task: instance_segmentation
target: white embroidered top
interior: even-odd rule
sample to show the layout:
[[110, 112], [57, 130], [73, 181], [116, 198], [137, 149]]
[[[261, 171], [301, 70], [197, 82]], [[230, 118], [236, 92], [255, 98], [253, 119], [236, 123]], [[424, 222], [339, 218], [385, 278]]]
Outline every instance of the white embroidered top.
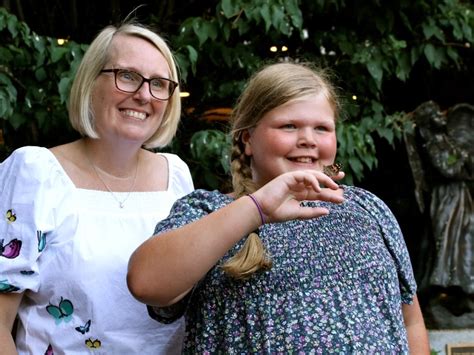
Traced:
[[[169, 325], [160, 324], [149, 317], [146, 306], [133, 298], [127, 289], [126, 278], [128, 259], [137, 246], [152, 235], [157, 222], [167, 216], [174, 201], [192, 191], [193, 185], [188, 167], [177, 155], [163, 154], [169, 165], [169, 185], [167, 191], [131, 193], [124, 208], [119, 208], [117, 202], [108, 191], [77, 189], [49, 149], [37, 147], [24, 147], [17, 150], [0, 165], [0, 292], [25, 292], [18, 314], [19, 318], [16, 341], [19, 354], [133, 354], [169, 354], [180, 353], [184, 326], [182, 319]], [[121, 200], [128, 193], [115, 193]]]

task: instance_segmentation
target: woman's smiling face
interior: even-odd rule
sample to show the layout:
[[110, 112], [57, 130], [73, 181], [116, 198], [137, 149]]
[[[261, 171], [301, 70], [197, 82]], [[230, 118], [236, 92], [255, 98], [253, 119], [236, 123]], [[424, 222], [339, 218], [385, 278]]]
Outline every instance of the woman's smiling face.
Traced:
[[333, 163], [337, 152], [336, 125], [334, 112], [324, 93], [308, 96], [298, 100], [291, 101], [266, 113], [254, 128], [243, 132], [242, 139], [245, 144], [245, 154], [251, 157], [251, 164], [253, 179], [259, 187], [285, 172], [306, 169], [311, 169], [323, 171], [323, 167]]
[[[113, 73], [101, 73], [96, 80], [92, 95], [92, 108], [95, 119], [94, 123], [99, 136], [104, 139], [117, 140], [121, 139], [141, 144], [154, 134], [161, 124], [168, 102], [155, 99], [151, 95], [149, 89], [149, 83], [144, 83], [136, 93], [126, 93], [118, 90], [115, 85], [115, 78]], [[112, 69], [116, 68], [125, 69], [136, 72], [147, 78], [156, 77], [169, 78], [169, 68], [166, 60], [159, 50], [151, 43], [144, 39], [134, 36], [119, 34], [114, 37], [109, 54], [110, 58], [103, 69]]]

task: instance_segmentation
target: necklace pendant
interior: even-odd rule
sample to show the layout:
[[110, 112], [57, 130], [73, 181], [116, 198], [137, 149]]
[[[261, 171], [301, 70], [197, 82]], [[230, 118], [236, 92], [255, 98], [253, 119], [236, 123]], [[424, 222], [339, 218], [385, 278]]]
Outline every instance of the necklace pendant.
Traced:
[[119, 207], [121, 208], [125, 207], [124, 206], [123, 202], [119, 202]]

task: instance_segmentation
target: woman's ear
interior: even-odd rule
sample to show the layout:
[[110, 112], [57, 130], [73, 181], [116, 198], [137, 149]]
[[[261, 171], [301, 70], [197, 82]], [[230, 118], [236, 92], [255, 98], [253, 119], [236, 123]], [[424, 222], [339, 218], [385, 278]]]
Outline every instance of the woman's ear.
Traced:
[[247, 156], [252, 156], [251, 141], [250, 143], [251, 138], [251, 134], [249, 130], [247, 129], [245, 130], [243, 130], [241, 134], [241, 140], [245, 147], [244, 152]]

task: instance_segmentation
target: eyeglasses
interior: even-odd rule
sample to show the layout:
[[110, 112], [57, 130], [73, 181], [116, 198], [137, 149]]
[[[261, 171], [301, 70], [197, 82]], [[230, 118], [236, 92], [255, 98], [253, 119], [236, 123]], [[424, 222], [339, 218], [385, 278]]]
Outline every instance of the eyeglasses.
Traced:
[[130, 93], [135, 93], [141, 88], [144, 82], [148, 82], [150, 94], [156, 99], [161, 100], [168, 100], [173, 94], [178, 85], [179, 84], [169, 79], [157, 77], [153, 78], [146, 78], [136, 72], [123, 69], [103, 69], [100, 73], [114, 73], [115, 79], [115, 84], [117, 89], [123, 92]]

